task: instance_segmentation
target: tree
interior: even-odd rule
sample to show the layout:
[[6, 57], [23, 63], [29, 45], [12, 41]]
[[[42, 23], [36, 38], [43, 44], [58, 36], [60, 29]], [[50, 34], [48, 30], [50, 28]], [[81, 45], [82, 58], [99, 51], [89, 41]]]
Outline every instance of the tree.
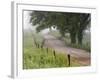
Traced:
[[83, 33], [86, 28], [87, 28], [89, 23], [90, 23], [91, 19], [91, 18], [90, 14], [82, 13], [80, 13], [79, 15], [79, 19], [78, 23], [79, 21], [78, 27], [79, 25], [77, 34], [78, 44], [82, 45]]
[[30, 23], [31, 21], [32, 25], [37, 25], [37, 29], [36, 27], [37, 32], [38, 32], [46, 28], [49, 28], [54, 27], [55, 28], [56, 27], [60, 32], [63, 37], [65, 36], [65, 30], [66, 30], [64, 26], [66, 25], [66, 20], [63, 13], [53, 12], [39, 12], [36, 11], [32, 12], [30, 16], [31, 16]]
[[65, 35], [67, 32], [70, 33], [71, 43], [74, 44], [76, 43], [76, 37], [78, 41], [78, 44], [82, 44], [83, 34], [84, 30], [86, 29], [88, 24], [89, 24], [90, 20], [90, 14], [84, 13], [72, 13], [56, 12], [50, 12], [38, 11], [34, 11], [30, 14], [31, 18], [30, 21], [32, 24], [33, 25], [37, 25], [37, 29], [36, 27], [37, 32], [38, 32], [46, 28], [56, 27], [57, 31], [58, 29], [61, 34], [63, 38], [64, 36], [65, 38]]
[[72, 13], [69, 13], [65, 15], [68, 15], [67, 20], [68, 18], [67, 23], [69, 25], [68, 29], [70, 34], [71, 42], [73, 44], [77, 43], [76, 42], [77, 29], [78, 20], [77, 16], [78, 18], [78, 14]]

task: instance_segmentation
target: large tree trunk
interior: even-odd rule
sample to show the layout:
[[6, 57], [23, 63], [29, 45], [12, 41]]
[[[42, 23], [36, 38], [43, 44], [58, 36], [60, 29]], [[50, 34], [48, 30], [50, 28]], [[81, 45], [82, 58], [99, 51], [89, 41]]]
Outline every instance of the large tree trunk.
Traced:
[[73, 32], [70, 32], [71, 43], [74, 44], [76, 43], [76, 33], [72, 31]]
[[80, 30], [77, 35], [78, 43], [80, 45], [82, 45], [83, 33], [83, 32], [84, 31]]

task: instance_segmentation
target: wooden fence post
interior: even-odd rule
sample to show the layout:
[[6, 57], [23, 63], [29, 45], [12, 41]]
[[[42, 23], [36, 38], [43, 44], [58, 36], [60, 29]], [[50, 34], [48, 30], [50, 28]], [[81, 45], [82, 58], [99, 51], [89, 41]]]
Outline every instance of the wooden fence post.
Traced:
[[53, 54], [56, 59], [56, 57], [55, 50], [53, 50]]
[[70, 66], [70, 54], [68, 54], [68, 66]]

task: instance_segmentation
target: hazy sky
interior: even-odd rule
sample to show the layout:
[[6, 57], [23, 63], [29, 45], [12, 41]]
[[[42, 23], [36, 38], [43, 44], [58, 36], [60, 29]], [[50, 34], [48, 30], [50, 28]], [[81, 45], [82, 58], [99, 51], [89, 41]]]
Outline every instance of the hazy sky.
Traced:
[[[30, 29], [35, 30], [36, 28], [36, 26], [31, 25], [30, 21], [29, 23], [30, 19], [30, 15], [31, 11], [24, 11], [24, 29]], [[50, 29], [46, 29], [41, 31], [43, 33], [47, 33], [49, 30]]]
[[28, 29], [32, 27], [33, 27], [29, 21], [30, 21], [30, 16], [29, 15], [31, 11], [24, 11], [24, 29]]

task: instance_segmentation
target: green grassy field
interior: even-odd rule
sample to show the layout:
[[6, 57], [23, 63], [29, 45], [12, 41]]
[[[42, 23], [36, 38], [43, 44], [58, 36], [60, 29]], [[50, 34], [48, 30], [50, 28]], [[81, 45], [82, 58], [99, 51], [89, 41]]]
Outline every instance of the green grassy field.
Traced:
[[[68, 67], [68, 60], [67, 55], [64, 55], [66, 54], [56, 52], [56, 50], [54, 53], [54, 50], [49, 48], [40, 48], [42, 47], [37, 48], [34, 42], [34, 37], [36, 41], [36, 42], [40, 44], [42, 43], [43, 39], [42, 35], [40, 34], [33, 34], [29, 31], [24, 31], [23, 41], [24, 39], [23, 46], [23, 69], [33, 69], [44, 68], [48, 68], [63, 67]], [[71, 57], [71, 65], [69, 65], [73, 67], [77, 66], [81, 66], [82, 65], [78, 64], [78, 61]]]

